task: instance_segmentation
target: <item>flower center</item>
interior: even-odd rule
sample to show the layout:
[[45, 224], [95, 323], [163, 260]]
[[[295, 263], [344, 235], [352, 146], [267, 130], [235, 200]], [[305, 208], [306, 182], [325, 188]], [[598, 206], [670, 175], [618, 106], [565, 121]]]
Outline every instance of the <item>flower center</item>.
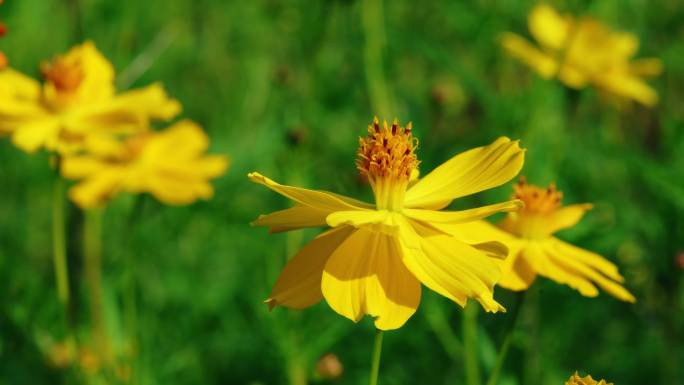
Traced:
[[360, 138], [356, 162], [357, 168], [363, 176], [367, 177], [373, 189], [376, 199], [376, 206], [380, 209], [398, 210], [402, 207], [405, 192], [412, 174], [418, 167], [419, 162], [415, 152], [419, 141], [413, 137], [411, 123], [402, 128], [396, 120], [389, 126], [385, 120], [381, 125], [376, 116], [368, 128], [368, 136]]
[[547, 216], [553, 213], [560, 207], [563, 194], [557, 190], [555, 184], [551, 184], [547, 188], [543, 188], [533, 185], [528, 184], [524, 177], [521, 177], [520, 181], [513, 187], [514, 191], [513, 198], [522, 200], [526, 206], [517, 212], [509, 214], [508, 218], [502, 222], [502, 227], [506, 230], [525, 238], [532, 239], [536, 239], [543, 238], [549, 235]]
[[525, 178], [521, 177], [518, 183], [514, 187], [514, 198], [522, 200], [525, 204], [524, 208], [519, 211], [527, 213], [546, 214], [551, 213], [560, 207], [563, 194], [557, 190], [555, 184], [551, 184], [546, 188], [541, 188], [534, 185], [528, 184]]
[[62, 58], [58, 58], [50, 63], [43, 63], [41, 66], [41, 71], [45, 80], [53, 85], [58, 92], [70, 93], [76, 90], [82, 82], [84, 75], [79, 61], [67, 61]]

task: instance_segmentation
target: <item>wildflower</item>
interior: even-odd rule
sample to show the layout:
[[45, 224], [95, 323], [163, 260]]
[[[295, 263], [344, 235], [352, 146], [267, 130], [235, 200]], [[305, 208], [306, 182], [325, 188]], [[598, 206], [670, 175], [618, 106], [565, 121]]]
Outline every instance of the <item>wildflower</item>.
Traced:
[[531, 34], [540, 46], [535, 46], [520, 36], [512, 33], [505, 33], [501, 40], [502, 45], [509, 54], [525, 63], [546, 79], [556, 77], [570, 88], [581, 89], [588, 85], [593, 85], [603, 92], [621, 98], [632, 99], [646, 106], [654, 106], [658, 100], [658, 95], [643, 79], [643, 77], [656, 76], [663, 70], [660, 60], [654, 58], [631, 60], [638, 50], [639, 40], [633, 34], [613, 31], [598, 21], [588, 17], [576, 19], [568, 15], [562, 15], [548, 5], [537, 5], [530, 13], [528, 19], [528, 27]]
[[44, 85], [10, 68], [0, 72], [0, 131], [11, 134], [14, 144], [29, 153], [43, 148], [65, 154], [89, 148], [113, 133], [132, 133], [147, 129], [150, 121], [155, 119], [168, 120], [180, 112], [180, 103], [167, 97], [161, 85], [156, 84], [140, 89], [119, 94], [115, 92], [113, 67], [97, 50], [91, 41], [73, 48], [66, 54], [40, 66], [44, 79]]
[[204, 155], [209, 143], [207, 136], [198, 125], [189, 121], [181, 121], [163, 131], [157, 132], [147, 132], [128, 137], [125, 141], [117, 145], [97, 147], [98, 152], [82, 155], [68, 155], [62, 160], [61, 173], [67, 178], [81, 181], [69, 191], [69, 197], [80, 206], [84, 208], [91, 208], [102, 204], [120, 192], [149, 193], [164, 203], [175, 205], [187, 204], [199, 199], [209, 199], [213, 194], [213, 189], [208, 180], [223, 175], [229, 163], [224, 156], [210, 156]]
[[343, 373], [344, 369], [343, 365], [335, 354], [331, 353], [327, 353], [321, 357], [318, 361], [316, 365], [316, 373], [318, 377], [324, 380], [328, 380], [328, 381], [337, 379], [341, 377]]
[[613, 383], [608, 383], [604, 380], [596, 381], [589, 375], [583, 378], [578, 375], [578, 372], [576, 372], [566, 381], [565, 385], [613, 385]]
[[598, 295], [597, 285], [618, 299], [629, 302], [635, 302], [635, 297], [620, 285], [624, 280], [614, 264], [597, 254], [574, 246], [553, 236], [556, 231], [572, 227], [580, 221], [586, 211], [593, 207], [589, 204], [580, 204], [561, 206], [562, 194], [553, 184], [545, 189], [526, 183], [525, 179], [521, 178], [520, 182], [514, 186], [514, 197], [526, 202], [524, 208], [515, 213], [510, 213], [497, 227], [484, 221], [480, 221], [452, 227], [451, 231], [471, 241], [482, 239], [498, 239], [510, 249], [510, 256], [502, 263], [503, 275], [498, 284], [502, 287], [516, 291], [526, 290], [534, 281], [538, 274], [571, 287], [587, 297], [594, 297]]
[[413, 137], [410, 123], [405, 129], [395, 121], [390, 127], [385, 121], [381, 126], [376, 118], [368, 128], [368, 136], [360, 139], [356, 168], [368, 179], [375, 196], [375, 206], [330, 192], [282, 185], [258, 173], [248, 174], [249, 178], [294, 201], [294, 207], [259, 217], [253, 224], [270, 227], [272, 232], [286, 231], [310, 227], [328, 226], [332, 228], [315, 238], [290, 260], [279, 277], [267, 302], [271, 308], [278, 305], [299, 309], [313, 305], [324, 298], [334, 311], [356, 322], [366, 314], [376, 317], [375, 326], [382, 330], [400, 328], [419, 306], [422, 284], [464, 307], [469, 297], [478, 300], [487, 311], [494, 312], [505, 309], [493, 299], [493, 286], [501, 275], [495, 259], [504, 257], [507, 250], [500, 244], [491, 240], [470, 245], [438, 229], [435, 224], [469, 222], [498, 212], [517, 210], [522, 204], [517, 200], [461, 211], [440, 211], [455, 199], [498, 186], [508, 181], [518, 173], [524, 161], [524, 153], [517, 142], [503, 137], [487, 146], [476, 148], [454, 157], [412, 185], [411, 176], [416, 175], [419, 162], [416, 155], [417, 140]]

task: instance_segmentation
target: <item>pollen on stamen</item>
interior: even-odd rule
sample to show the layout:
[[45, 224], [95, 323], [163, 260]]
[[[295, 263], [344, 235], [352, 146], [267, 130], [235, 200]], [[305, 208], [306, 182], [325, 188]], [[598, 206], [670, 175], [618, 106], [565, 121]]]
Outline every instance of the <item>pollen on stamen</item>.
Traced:
[[359, 139], [359, 146], [356, 163], [357, 167], [361, 174], [372, 180], [383, 178], [389, 178], [408, 181], [413, 171], [417, 169], [419, 162], [415, 152], [418, 145], [418, 139], [413, 137], [411, 122], [405, 127], [401, 127], [396, 119], [390, 126], [385, 120], [381, 125], [377, 116], [368, 127], [368, 135]]
[[521, 177], [519, 181], [513, 187], [514, 191], [513, 198], [522, 200], [525, 204], [525, 206], [521, 211], [533, 213], [548, 213], [552, 212], [561, 206], [563, 194], [562, 192], [557, 190], [556, 186], [552, 183], [548, 187], [544, 188], [529, 184], [524, 177]]
[[57, 58], [51, 62], [45, 62], [41, 64], [41, 72], [45, 80], [50, 83], [53, 84], [56, 90], [62, 92], [71, 92], [76, 90], [81, 83], [84, 77], [83, 71], [79, 62], [68, 62], [61, 58]]

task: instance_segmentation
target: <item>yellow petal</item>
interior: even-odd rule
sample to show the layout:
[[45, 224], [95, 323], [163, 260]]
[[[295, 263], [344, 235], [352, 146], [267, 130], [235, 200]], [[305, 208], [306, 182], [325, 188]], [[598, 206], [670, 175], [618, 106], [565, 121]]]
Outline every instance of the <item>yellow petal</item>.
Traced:
[[447, 223], [452, 224], [465, 223], [481, 219], [500, 212], [507, 212], [516, 211], [524, 206], [522, 200], [513, 200], [509, 201], [477, 208], [459, 211], [443, 211], [416, 209], [403, 209], [401, 213], [413, 219], [432, 224]]
[[610, 93], [623, 97], [634, 100], [648, 107], [652, 107], [658, 103], [658, 95], [656, 91], [640, 78], [632, 75], [620, 73], [606, 74], [596, 80], [598, 86]]
[[571, 27], [571, 22], [568, 18], [561, 15], [553, 8], [545, 4], [541, 4], [534, 7], [530, 13], [528, 19], [528, 27], [531, 34], [539, 43], [548, 48], [558, 51], [562, 49], [568, 40], [568, 33]]
[[636, 302], [635, 298], [632, 294], [619, 284], [606, 277], [607, 276], [617, 276], [619, 281], [623, 281], [622, 277], [618, 274], [614, 265], [601, 257], [590, 252], [575, 247], [559, 240], [554, 240], [546, 245], [546, 253], [558, 264], [577, 275], [591, 280], [597, 284], [604, 290], [613, 296], [621, 300], [629, 302]]
[[500, 286], [507, 289], [515, 291], [520, 291], [528, 289], [535, 280], [537, 273], [523, 256], [520, 252], [522, 246], [519, 242], [517, 246], [511, 247], [510, 255], [508, 257], [502, 264], [502, 277], [498, 284]]
[[466, 223], [451, 225], [438, 225], [441, 230], [467, 243], [475, 243], [486, 242], [495, 240], [504, 244], [510, 249], [514, 249], [519, 241], [518, 238], [511, 234], [486, 221], [480, 220]]
[[162, 202], [171, 205], [184, 205], [192, 203], [199, 199], [207, 200], [213, 197], [214, 191], [212, 185], [204, 180], [193, 180], [191, 181], [173, 178], [163, 174], [152, 174], [145, 183], [144, 188], [139, 188], [137, 184], [126, 184], [126, 190], [132, 192], [149, 192]]
[[81, 179], [87, 177], [100, 171], [106, 167], [106, 163], [97, 157], [89, 156], [67, 156], [62, 159], [60, 166], [60, 169], [62, 176], [68, 179]]
[[382, 331], [400, 328], [415, 311], [419, 305], [421, 292], [420, 282], [406, 269], [401, 260], [401, 254], [395, 239], [388, 235], [365, 229], [359, 229], [346, 240], [330, 257], [324, 268], [321, 289], [326, 300], [333, 310], [356, 323], [366, 314], [376, 317], [375, 326]]
[[180, 104], [177, 100], [170, 98], [160, 83], [156, 83], [145, 87], [126, 92], [116, 96], [111, 102], [110, 107], [112, 111], [119, 111], [122, 113], [127, 113], [136, 114], [146, 119], [151, 118], [161, 120], [168, 120], [173, 118], [179, 114], [182, 108]]
[[[0, 71], [0, 100], [10, 99], [10, 100], [33, 101], [37, 100], [40, 96], [41, 89], [39, 82], [10, 68]], [[0, 109], [4, 109], [3, 105]]]
[[23, 124], [15, 129], [12, 136], [12, 141], [14, 145], [26, 152], [32, 153], [43, 147], [53, 150], [57, 149], [57, 142], [60, 129], [59, 123], [55, 120], [37, 120]]
[[385, 222], [389, 215], [388, 210], [366, 210], [362, 211], [358, 210], [353, 210], [349, 211], [339, 211], [329, 214], [326, 219], [327, 224], [332, 227], [337, 227], [343, 225], [350, 225], [356, 227], [362, 227], [360, 226], [376, 223], [380, 223]]
[[507, 258], [509, 254], [509, 248], [502, 243], [495, 241], [488, 241], [490, 242], [485, 242], [469, 244], [472, 247], [484, 253], [489, 257], [502, 260]]
[[576, 204], [562, 207], [556, 210], [547, 217], [547, 227], [549, 235], [557, 231], [575, 226], [583, 217], [586, 211], [592, 209], [593, 205], [589, 204]]
[[453, 199], [469, 195], [504, 184], [518, 174], [524, 162], [524, 151], [519, 146], [518, 141], [512, 141], [508, 138], [502, 136], [490, 145], [472, 149], [455, 156], [435, 169], [419, 181], [405, 193], [404, 207], [411, 208], [439, 209], [448, 205]]
[[540, 50], [523, 38], [513, 33], [504, 33], [501, 37], [500, 42], [505, 51], [511, 56], [521, 61], [537, 72], [541, 77], [548, 79], [555, 76], [558, 70], [558, 64], [554, 57]]
[[374, 209], [374, 206], [362, 202], [325, 191], [316, 190], [312, 190], [279, 184], [272, 180], [258, 173], [255, 172], [248, 174], [249, 179], [256, 183], [261, 184], [278, 193], [302, 205], [311, 207], [330, 212], [350, 210], [365, 210]]
[[575, 246], [569, 243], [560, 240], [556, 238], [551, 238], [551, 246], [557, 254], [566, 256], [567, 258], [576, 260], [598, 271], [602, 274], [618, 282], [624, 282], [623, 276], [619, 273], [618, 268], [615, 264], [600, 255], [584, 249]]
[[460, 305], [465, 306], [468, 298], [473, 298], [479, 301], [485, 310], [490, 312], [505, 311], [505, 309], [493, 299], [493, 287], [500, 277], [500, 270], [495, 261], [484, 253], [451, 237], [443, 235], [437, 235], [424, 238], [417, 235], [407, 222], [405, 226], [401, 226], [401, 234], [400, 238], [406, 267], [426, 286], [432, 290], [450, 299]]
[[69, 196], [74, 202], [82, 208], [93, 208], [102, 204], [117, 194], [120, 190], [122, 181], [125, 176], [125, 172], [117, 168], [108, 168], [97, 173], [79, 183], [70, 189]]
[[563, 265], [556, 263], [544, 249], [540, 242], [528, 242], [521, 251], [520, 257], [525, 259], [525, 262], [540, 275], [553, 280], [559, 283], [567, 285], [574, 289], [579, 291], [583, 295], [589, 297], [595, 297], [599, 294], [597, 289], [589, 280], [573, 271], [569, 270]]
[[288, 262], [278, 278], [267, 301], [270, 308], [278, 305], [296, 309], [300, 309], [308, 307], [319, 302], [322, 298], [321, 285], [323, 269], [329, 257], [349, 236], [354, 230], [348, 226], [328, 231], [318, 236], [308, 244]]
[[306, 206], [297, 205], [297, 206], [283, 210], [278, 211], [265, 215], [261, 215], [257, 220], [253, 222], [253, 225], [270, 227], [270, 232], [274, 233], [300, 229], [310, 227], [321, 227], [326, 226], [326, 218], [329, 212]]

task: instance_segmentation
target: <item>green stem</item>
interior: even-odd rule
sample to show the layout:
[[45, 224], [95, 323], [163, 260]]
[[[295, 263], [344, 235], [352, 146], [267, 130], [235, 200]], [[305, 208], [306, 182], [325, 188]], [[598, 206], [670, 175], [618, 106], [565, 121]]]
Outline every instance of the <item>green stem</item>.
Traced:
[[501, 347], [498, 353], [495, 365], [490, 374], [487, 385], [496, 385], [512, 341], [515, 328], [520, 310], [524, 301], [525, 291], [516, 293], [516, 304], [505, 330], [505, 336]]
[[369, 385], [377, 385], [379, 372], [380, 362], [382, 348], [383, 332], [380, 330], [376, 330], [373, 351], [371, 368]]
[[462, 333], [463, 331], [463, 342], [465, 355], [464, 359], [466, 383], [468, 385], [481, 385], [481, 377], [479, 367], [477, 348], [477, 317], [479, 310], [479, 308], [474, 302], [465, 307], [463, 314]]
[[65, 319], [68, 319], [70, 295], [67, 258], [66, 249], [65, 224], [64, 184], [64, 181], [59, 175], [54, 180], [52, 200], [52, 232], [54, 269], [57, 292], [59, 300], [63, 307]]
[[91, 316], [91, 320], [93, 328], [93, 337], [96, 348], [100, 357], [105, 364], [111, 364], [111, 348], [107, 332], [103, 299], [102, 278], [102, 246], [101, 242], [102, 232], [102, 209], [91, 209], [86, 212], [84, 231], [84, 268], [86, 281], [90, 296]]
[[383, 7], [382, 0], [364, 0], [362, 3], [361, 15], [363, 28], [366, 42], [364, 46], [364, 66], [368, 88], [372, 106], [377, 114], [390, 119], [389, 115], [392, 111], [391, 101], [385, 79], [382, 56], [383, 55], [384, 35]]

